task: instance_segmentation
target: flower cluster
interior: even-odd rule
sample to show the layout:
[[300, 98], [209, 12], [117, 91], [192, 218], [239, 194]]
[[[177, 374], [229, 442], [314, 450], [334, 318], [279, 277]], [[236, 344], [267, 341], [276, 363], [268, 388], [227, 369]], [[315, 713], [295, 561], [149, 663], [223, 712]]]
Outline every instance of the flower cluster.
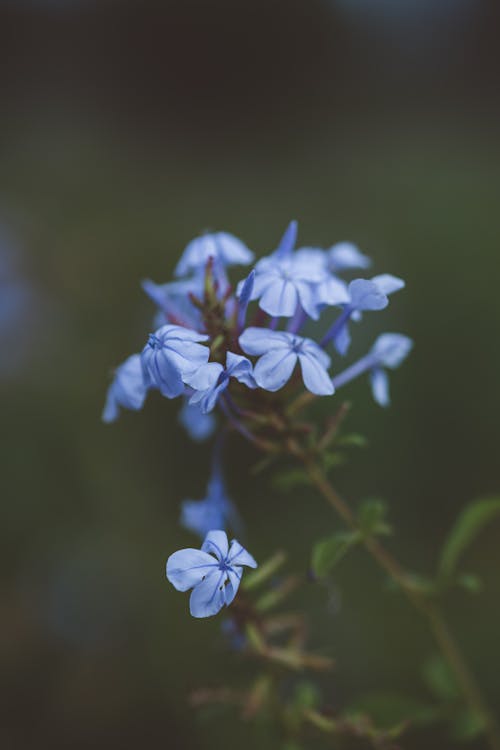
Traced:
[[[280, 425], [281, 435], [293, 429], [286, 411], [292, 401], [308, 390], [310, 397], [332, 395], [359, 375], [368, 374], [374, 398], [382, 406], [389, 405], [388, 369], [397, 368], [410, 351], [412, 343], [404, 334], [382, 333], [367, 353], [348, 367], [331, 370], [332, 356], [345, 357], [350, 349], [352, 322], [360, 322], [363, 313], [383, 310], [389, 303], [389, 296], [404, 287], [403, 280], [388, 274], [345, 281], [339, 274], [365, 271], [372, 262], [352, 244], [344, 242], [325, 250], [315, 247], [296, 248], [297, 224], [291, 221], [276, 249], [256, 262], [250, 273], [233, 288], [228, 274], [231, 267], [253, 264], [254, 254], [237, 238], [225, 232], [204, 235], [188, 243], [174, 272], [176, 280], [162, 285], [146, 280], [142, 288], [156, 305], [155, 332], [151, 333], [142, 351], [129, 357], [117, 370], [108, 392], [103, 418], [107, 423], [116, 420], [121, 409], [141, 410], [149, 391], [155, 390], [168, 399], [183, 397], [180, 420], [194, 440], [205, 440], [216, 428], [215, 412], [221, 415], [224, 423], [255, 442], [268, 445], [274, 438], [273, 425]], [[236, 512], [225, 492], [220, 466], [215, 467], [204, 501], [185, 501], [181, 517], [183, 525], [202, 536], [235, 526]], [[208, 606], [204, 597], [214, 576], [180, 578], [169, 558], [169, 577], [176, 587], [195, 585], [191, 602], [204, 601], [203, 607], [192, 603], [193, 615], [212, 614], [233, 599], [237, 588], [224, 544], [219, 553], [219, 570], [228, 574]], [[304, 334], [320, 318], [324, 334], [316, 339]], [[199, 555], [207, 556], [206, 541]]]

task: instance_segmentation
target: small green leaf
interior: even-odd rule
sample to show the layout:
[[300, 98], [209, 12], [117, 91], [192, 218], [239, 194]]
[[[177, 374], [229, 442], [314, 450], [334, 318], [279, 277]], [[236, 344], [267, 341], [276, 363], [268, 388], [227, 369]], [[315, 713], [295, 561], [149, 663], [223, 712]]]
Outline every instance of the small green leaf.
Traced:
[[366, 535], [387, 535], [391, 533], [391, 526], [386, 522], [385, 518], [387, 511], [387, 507], [384, 501], [377, 499], [367, 499], [361, 505], [358, 512], [358, 521], [362, 531]]
[[353, 546], [361, 541], [362, 535], [358, 532], [349, 532], [338, 532], [326, 539], [319, 542], [314, 546], [312, 556], [312, 567], [315, 574], [320, 578], [324, 577], [336, 566], [349, 550]]
[[441, 555], [439, 570], [441, 578], [450, 578], [453, 574], [460, 558], [466, 549], [474, 540], [481, 530], [489, 524], [495, 517], [500, 516], [500, 497], [476, 500], [463, 510], [449, 534]]
[[446, 703], [452, 703], [456, 701], [460, 698], [460, 691], [455, 678], [448, 665], [441, 656], [436, 655], [432, 657], [424, 664], [423, 671], [423, 678], [430, 692], [440, 701]]

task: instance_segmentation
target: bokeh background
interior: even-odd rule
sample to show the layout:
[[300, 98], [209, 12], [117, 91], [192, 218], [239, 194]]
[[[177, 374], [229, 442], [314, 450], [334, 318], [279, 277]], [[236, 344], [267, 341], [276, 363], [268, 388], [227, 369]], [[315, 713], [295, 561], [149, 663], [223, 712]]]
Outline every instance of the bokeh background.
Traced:
[[[500, 6], [496, 0], [338, 0], [168, 1], [2, 0], [0, 7], [0, 85], [2, 162], [0, 196], [0, 352], [2, 530], [1, 671], [2, 690], [0, 739], [4, 748], [177, 748], [256, 747], [256, 735], [234, 714], [197, 720], [185, 698], [198, 685], [243, 684], [254, 668], [226, 650], [218, 621], [196, 622], [187, 616], [187, 600], [164, 581], [164, 560], [175, 549], [195, 542], [178, 524], [179, 503], [183, 497], [203, 497], [210, 449], [191, 445], [177, 425], [177, 404], [152, 397], [142, 414], [127, 414], [112, 428], [99, 422], [111, 369], [143, 344], [153, 310], [138, 288], [142, 277], [167, 280], [186, 242], [205, 228], [226, 229], [241, 237], [258, 255], [270, 252], [291, 217], [299, 220], [301, 241], [325, 246], [349, 238], [375, 259], [375, 270], [404, 276], [408, 285], [383, 314], [368, 316], [355, 341], [360, 353], [380, 330], [406, 331], [417, 343], [411, 358], [392, 379], [393, 407], [386, 412], [374, 405], [364, 381], [351, 386], [349, 428], [367, 436], [369, 448], [353, 452], [336, 477], [337, 486], [353, 501], [372, 495], [387, 498], [397, 533], [390, 546], [409, 565], [431, 574], [443, 537], [461, 507], [474, 497], [500, 492], [499, 446], [500, 372], [499, 323], [500, 157], [498, 79]], [[338, 707], [377, 687], [427, 696], [418, 673], [433, 647], [424, 628], [361, 552], [348, 559], [335, 575], [335, 608], [329, 591], [311, 583], [295, 600], [311, 609], [311, 642], [337, 659], [336, 672], [325, 685], [325, 700]], [[277, 493], [266, 478], [248, 476], [254, 454], [234, 440], [227, 473], [230, 490], [246, 521], [249, 548], [261, 560], [279, 546], [288, 549], [290, 570], [306, 573], [312, 541], [339, 524], [313, 492]], [[499, 709], [500, 551], [498, 526], [485, 533], [466, 561], [486, 582], [481, 596], [454, 593], [446, 602], [458, 636], [497, 713]], [[408, 739], [404, 747], [456, 747], [440, 729]], [[275, 747], [274, 740], [258, 735], [259, 747]]]

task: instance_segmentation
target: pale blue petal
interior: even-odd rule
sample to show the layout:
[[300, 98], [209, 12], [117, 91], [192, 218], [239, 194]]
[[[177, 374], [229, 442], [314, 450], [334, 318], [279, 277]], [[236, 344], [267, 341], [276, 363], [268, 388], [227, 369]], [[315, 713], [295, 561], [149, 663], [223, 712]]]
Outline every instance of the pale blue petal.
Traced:
[[218, 570], [218, 564], [212, 556], [203, 551], [191, 548], [187, 548], [174, 553], [168, 558], [166, 568], [166, 574], [168, 579], [177, 590], [182, 591], [186, 591], [200, 583], [204, 577], [209, 576]]
[[405, 335], [393, 333], [385, 333], [378, 337], [371, 350], [371, 354], [375, 357], [378, 364], [392, 369], [397, 368], [408, 355], [413, 347], [413, 341]]
[[334, 305], [347, 304], [349, 301], [349, 295], [347, 291], [347, 284], [334, 276], [330, 275], [319, 285], [317, 290], [318, 298], [321, 304]]
[[202, 500], [186, 500], [182, 502], [180, 522], [185, 528], [197, 534], [204, 539], [208, 532], [215, 528], [223, 528], [225, 524], [224, 504], [216, 502], [210, 498]]
[[297, 221], [291, 221], [284, 233], [281, 239], [274, 256], [285, 257], [291, 254], [295, 246], [297, 236], [298, 226]]
[[236, 566], [242, 566], [244, 565], [253, 568], [257, 568], [258, 564], [253, 557], [237, 540], [233, 539], [231, 545], [228, 556], [228, 564]]
[[238, 264], [244, 265], [252, 262], [254, 255], [239, 239], [226, 232], [220, 232], [204, 235], [193, 240], [187, 245], [180, 260], [175, 269], [175, 275], [179, 277], [203, 268], [211, 257], [223, 266]]
[[225, 603], [228, 607], [233, 601], [238, 591], [242, 576], [243, 571], [241, 567], [237, 566], [227, 571], [227, 575], [228, 581], [225, 587]]
[[269, 351], [259, 359], [254, 368], [254, 376], [258, 385], [268, 391], [275, 392], [285, 385], [292, 375], [297, 359], [297, 354], [289, 349], [274, 349]]
[[222, 530], [211, 530], [207, 535], [204, 541], [201, 549], [205, 552], [210, 552], [216, 555], [218, 560], [221, 561], [227, 556], [229, 545], [226, 533]]
[[179, 414], [179, 420], [191, 439], [197, 442], [202, 442], [208, 439], [214, 433], [216, 426], [216, 420], [214, 416], [210, 414], [203, 414], [198, 405], [190, 405], [186, 400]]
[[348, 320], [345, 323], [336, 335], [333, 342], [336, 349], [341, 356], [345, 356], [349, 349], [351, 342], [351, 337]]
[[317, 358], [310, 354], [302, 353], [298, 355], [301, 367], [304, 384], [309, 391], [317, 395], [333, 395], [334, 389], [331, 378], [321, 362]]
[[387, 297], [373, 281], [362, 279], [356, 279], [350, 283], [348, 289], [351, 301], [351, 305], [354, 309], [361, 310], [380, 310], [384, 308], [388, 305], [388, 301]]
[[184, 390], [184, 386], [181, 375], [178, 368], [172, 362], [169, 356], [165, 356], [165, 350], [159, 350], [155, 351], [148, 346], [144, 350], [141, 356], [145, 383], [149, 387], [157, 387], [163, 395], [168, 398], [174, 398], [180, 395]]
[[284, 332], [279, 332], [271, 331], [267, 328], [253, 327], [249, 327], [239, 336], [239, 343], [245, 353], [256, 356], [267, 353], [270, 348], [277, 349], [276, 348], [289, 350], [290, 346], [290, 342], [289, 335]]
[[349, 242], [342, 242], [336, 244], [330, 248], [329, 253], [330, 268], [334, 271], [340, 271], [358, 268], [363, 269], [368, 267], [372, 264], [370, 258], [360, 252], [356, 245]]
[[370, 380], [373, 398], [380, 406], [385, 407], [390, 406], [389, 387], [389, 380], [386, 372], [382, 369], [376, 368], [370, 374]]
[[372, 280], [378, 287], [383, 294], [388, 295], [400, 290], [405, 287], [405, 282], [401, 279], [392, 275], [388, 274], [384, 274], [373, 277]]
[[253, 389], [257, 387], [257, 385], [253, 373], [253, 365], [247, 358], [240, 355], [235, 354], [231, 352], [227, 352], [226, 363], [226, 371], [228, 375], [235, 378], [248, 387]]
[[295, 312], [298, 300], [297, 290], [293, 282], [283, 279], [277, 279], [273, 284], [268, 286], [259, 301], [259, 306], [270, 315], [274, 316], [291, 317]]
[[198, 618], [203, 618], [213, 616], [219, 612], [226, 603], [225, 587], [225, 583], [227, 579], [227, 572], [218, 570], [198, 584], [193, 590], [190, 597], [190, 612], [193, 617]]
[[[221, 364], [214, 362], [210, 362], [203, 365], [185, 379], [186, 384], [197, 391], [204, 391], [215, 386], [220, 376], [224, 369]], [[190, 403], [196, 403], [196, 399], [191, 399]]]
[[319, 312], [318, 308], [321, 303], [321, 298], [318, 291], [318, 285], [306, 282], [296, 281], [295, 284], [298, 294], [301, 306], [307, 314], [310, 317], [314, 320], [318, 320], [319, 316]]
[[132, 410], [137, 410], [141, 409], [144, 403], [147, 391], [147, 387], [144, 378], [140, 355], [136, 354], [131, 356], [121, 365], [117, 368], [114, 379], [108, 390], [105, 407], [102, 416], [103, 421], [107, 423], [115, 421], [119, 415], [120, 407], [126, 408]]
[[304, 354], [311, 355], [315, 357], [325, 369], [328, 369], [331, 363], [331, 358], [317, 343], [310, 339], [303, 339], [301, 349]]

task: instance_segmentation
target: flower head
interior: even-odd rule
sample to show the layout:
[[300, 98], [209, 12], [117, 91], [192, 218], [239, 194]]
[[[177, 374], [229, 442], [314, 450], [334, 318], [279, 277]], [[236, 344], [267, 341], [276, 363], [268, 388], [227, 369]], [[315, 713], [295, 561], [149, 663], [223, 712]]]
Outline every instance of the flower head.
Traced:
[[273, 392], [278, 390], [286, 384], [291, 377], [297, 363], [300, 363], [304, 383], [307, 389], [317, 395], [330, 395], [334, 393], [334, 388], [327, 370], [330, 364], [330, 357], [313, 341], [288, 332], [272, 331], [262, 328], [251, 327], [245, 330], [238, 340], [242, 348], [247, 354], [260, 357], [254, 368], [254, 376], [257, 383], [260, 387]]
[[108, 390], [106, 401], [102, 416], [103, 421], [109, 424], [118, 418], [121, 407], [132, 410], [138, 410], [142, 408], [146, 397], [147, 387], [144, 381], [141, 359], [139, 353], [131, 356], [116, 369], [114, 379]]
[[141, 355], [141, 359], [146, 386], [157, 387], [166, 398], [173, 398], [179, 396], [184, 390], [184, 385], [189, 377], [208, 361], [209, 353], [209, 348], [198, 343], [207, 340], [207, 336], [181, 326], [173, 325], [165, 325], [149, 336], [149, 340]]
[[202, 618], [215, 615], [225, 606], [229, 606], [236, 596], [243, 572], [243, 566], [256, 568], [257, 564], [253, 557], [246, 551], [238, 541], [232, 540], [230, 548], [226, 533], [221, 530], [211, 530], [207, 535], [200, 550], [189, 548], [175, 552], [168, 559], [166, 567], [167, 578], [178, 591], [184, 592], [192, 589], [190, 600], [190, 612], [193, 617]]
[[219, 232], [200, 236], [188, 243], [175, 270], [175, 276], [182, 277], [192, 272], [196, 272], [204, 269], [209, 258], [213, 258], [216, 265], [222, 269], [231, 265], [247, 265], [253, 261], [254, 255], [241, 240], [226, 232]]

